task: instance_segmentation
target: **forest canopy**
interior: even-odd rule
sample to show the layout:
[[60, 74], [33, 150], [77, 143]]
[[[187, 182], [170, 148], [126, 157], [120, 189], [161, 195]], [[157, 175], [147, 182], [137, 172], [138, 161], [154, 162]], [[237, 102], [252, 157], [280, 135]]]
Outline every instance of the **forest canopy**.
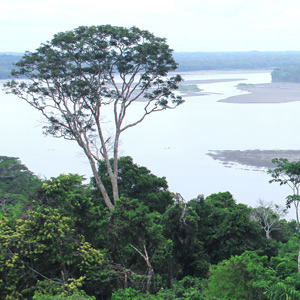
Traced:
[[[261, 207], [253, 208], [238, 203], [229, 192], [221, 192], [205, 197], [201, 195], [187, 202], [181, 197], [170, 192], [165, 178], [158, 178], [146, 168], [135, 164], [131, 157], [120, 157], [119, 169], [122, 195], [112, 212], [108, 210], [93, 181], [89, 184], [83, 184], [83, 177], [76, 174], [62, 174], [55, 178], [41, 180], [35, 177], [19, 159], [2, 156], [0, 183], [5, 191], [7, 177], [13, 178], [16, 186], [24, 184], [24, 173], [36, 183], [34, 187], [22, 191], [24, 197], [19, 199], [17, 207], [13, 204], [8, 208], [0, 206], [0, 283], [1, 299], [8, 299], [113, 300], [199, 300], [221, 299], [226, 300], [250, 300], [297, 299], [300, 294], [299, 275], [297, 271], [298, 229], [296, 222], [283, 220], [270, 205], [260, 202]], [[273, 226], [272, 230], [266, 231], [267, 223], [259, 217], [269, 212]], [[274, 295], [294, 296], [292, 298], [274, 298]]]

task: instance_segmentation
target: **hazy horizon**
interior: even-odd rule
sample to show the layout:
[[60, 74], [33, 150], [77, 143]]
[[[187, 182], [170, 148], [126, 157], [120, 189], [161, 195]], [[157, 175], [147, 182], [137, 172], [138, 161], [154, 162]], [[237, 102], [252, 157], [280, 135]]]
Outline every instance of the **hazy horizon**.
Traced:
[[1, 8], [0, 37], [1, 41], [0, 52], [18, 52], [33, 51], [42, 43], [51, 40], [54, 34], [64, 31], [71, 30], [79, 26], [102, 25], [108, 24], [127, 27], [135, 26], [153, 33], [157, 36], [166, 38], [169, 45], [176, 52], [228, 52], [251, 51], [295, 51], [300, 50], [300, 40], [296, 38], [300, 28], [300, 3], [293, 0], [282, 1], [274, 0], [244, 2], [237, 0], [230, 0], [226, 1], [218, 0], [203, 1], [189, 0], [183, 2], [178, 0], [154, 0], [148, 5], [142, 5], [136, 0], [116, 0], [112, 3], [102, 0], [84, 0], [46, 0], [41, 2], [37, 0], [17, 0], [5, 1], [1, 0]]

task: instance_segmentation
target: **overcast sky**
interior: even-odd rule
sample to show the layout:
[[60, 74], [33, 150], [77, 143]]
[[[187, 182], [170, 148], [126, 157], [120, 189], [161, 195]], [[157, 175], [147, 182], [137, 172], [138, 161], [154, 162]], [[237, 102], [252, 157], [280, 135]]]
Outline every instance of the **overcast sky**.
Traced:
[[22, 52], [26, 50], [33, 51], [42, 43], [51, 39], [55, 33], [70, 30], [81, 25], [97, 25], [108, 24], [129, 27], [134, 25], [142, 29], [149, 30], [157, 36], [167, 38], [168, 45], [177, 52], [182, 51], [188, 52], [199, 51], [273, 51], [300, 50], [300, 0], [173, 0], [153, 0], [149, 1], [131, 0], [0, 0], [0, 22], [1, 26], [0, 35], [0, 52]]

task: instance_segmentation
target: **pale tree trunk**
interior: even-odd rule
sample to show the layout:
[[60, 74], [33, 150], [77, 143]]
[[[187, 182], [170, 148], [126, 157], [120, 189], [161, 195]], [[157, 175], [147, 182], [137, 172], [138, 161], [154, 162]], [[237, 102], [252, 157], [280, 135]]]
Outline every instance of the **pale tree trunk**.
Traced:
[[149, 291], [151, 286], [151, 282], [154, 276], [154, 270], [152, 265], [151, 264], [146, 247], [147, 246], [143, 245], [144, 253], [144, 254], [140, 252], [137, 248], [132, 245], [130, 245], [134, 250], [140, 254], [145, 261], [147, 265], [148, 269], [148, 273], [147, 278], [148, 276], [146, 283], [146, 290]]
[[116, 134], [115, 142], [114, 146], [113, 163], [113, 175], [111, 179], [113, 195], [114, 202], [119, 199], [118, 180], [118, 163], [119, 139], [119, 134]]
[[89, 150], [83, 147], [84, 150], [87, 156], [93, 173], [97, 187], [98, 187], [109, 210], [110, 211], [114, 210], [114, 206], [109, 197], [101, 179], [99, 176], [97, 166], [95, 160]]
[[[299, 224], [300, 226], [299, 213], [298, 209], [299, 207], [299, 201], [294, 201], [294, 205], [296, 210], [296, 219], [298, 227], [298, 231], [300, 231], [300, 227]], [[300, 236], [299, 238], [299, 242], [298, 257], [298, 273], [300, 273]], [[297, 195], [299, 195], [299, 192], [297, 192]]]
[[300, 239], [299, 241], [299, 246], [298, 259], [298, 273], [300, 273]]

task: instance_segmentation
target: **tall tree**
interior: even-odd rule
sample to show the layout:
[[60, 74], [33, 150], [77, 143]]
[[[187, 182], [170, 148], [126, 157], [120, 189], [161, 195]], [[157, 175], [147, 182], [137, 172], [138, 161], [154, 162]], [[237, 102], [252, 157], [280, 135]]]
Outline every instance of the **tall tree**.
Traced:
[[282, 207], [278, 205], [274, 205], [273, 202], [266, 202], [261, 199], [258, 202], [258, 207], [253, 208], [251, 216], [252, 219], [258, 223], [261, 228], [265, 231], [267, 239], [271, 239], [271, 232], [282, 229], [282, 225], [280, 222], [280, 218], [284, 217], [286, 215], [287, 211]]
[[[286, 205], [289, 209], [293, 203], [296, 213], [296, 221], [298, 226], [298, 230], [300, 230], [299, 208], [300, 198], [300, 160], [297, 162], [291, 162], [287, 159], [281, 158], [276, 158], [271, 161], [277, 166], [273, 170], [269, 170], [269, 175], [270, 173], [273, 179], [269, 183], [277, 182], [281, 185], [287, 185], [292, 189], [292, 194], [286, 197]], [[300, 237], [299, 240], [298, 264], [298, 273], [300, 273]]]
[[[15, 66], [19, 67], [12, 74], [16, 76], [25, 76], [28, 80], [22, 82], [13, 80], [5, 84], [6, 91], [16, 95], [41, 112], [48, 122], [45, 127], [45, 133], [58, 137], [76, 141], [83, 150], [91, 166], [95, 180], [108, 208], [112, 210], [115, 202], [119, 197], [117, 178], [118, 174], [118, 159], [120, 135], [126, 130], [142, 122], [146, 117], [154, 112], [176, 107], [183, 102], [182, 98], [173, 94], [182, 78], [178, 75], [173, 77], [168, 76], [169, 71], [175, 71], [177, 65], [167, 44], [165, 39], [156, 37], [148, 31], [143, 31], [135, 27], [129, 28], [106, 26], [81, 26], [71, 31], [56, 34], [52, 40], [43, 44], [33, 53], [27, 52]], [[97, 164], [100, 159], [104, 159], [107, 167], [113, 193], [113, 199], [110, 198], [97, 171]], [[142, 109], [128, 117], [135, 101], [141, 101]], [[107, 123], [104, 117], [108, 117], [111, 121], [112, 129], [108, 128]], [[108, 162], [112, 151], [113, 166]]]

